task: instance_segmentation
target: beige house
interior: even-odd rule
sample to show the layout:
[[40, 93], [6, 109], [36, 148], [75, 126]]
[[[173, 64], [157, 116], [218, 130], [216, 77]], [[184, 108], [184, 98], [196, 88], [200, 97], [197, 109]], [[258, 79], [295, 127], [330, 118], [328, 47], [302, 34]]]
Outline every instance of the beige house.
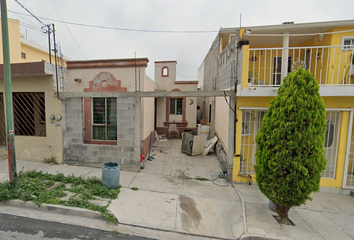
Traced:
[[[170, 123], [176, 123], [179, 133], [179, 137], [185, 130], [192, 130], [196, 134], [197, 101], [197, 97], [169, 97], [165, 98], [156, 98], [156, 129], [159, 134], [166, 134], [167, 137]], [[198, 81], [176, 81], [176, 73], [177, 61], [155, 61], [155, 82], [157, 85], [156, 91], [196, 91], [197, 87]]]
[[[129, 94], [124, 97], [108, 97], [96, 94], [95, 97], [76, 97], [78, 107], [76, 112], [80, 115], [73, 116], [66, 114], [66, 123], [63, 127], [64, 146], [64, 161], [72, 164], [89, 165], [100, 165], [104, 162], [114, 160], [121, 164], [122, 168], [133, 170], [137, 170], [140, 158], [136, 153], [137, 147], [140, 148], [140, 153], [146, 157], [154, 140], [154, 98], [141, 98], [130, 97]], [[97, 93], [132, 92], [155, 91], [156, 85], [151, 79], [146, 76], [146, 69], [148, 62], [148, 58], [138, 58], [136, 59], [115, 59], [105, 60], [71, 61], [67, 61], [68, 75], [68, 92], [77, 93]], [[66, 102], [64, 111], [71, 107], [71, 103]], [[137, 125], [136, 118], [140, 118], [140, 124]], [[73, 128], [78, 129], [78, 132], [72, 132]], [[71, 122], [68, 119], [73, 118]]]
[[[46, 158], [55, 158], [57, 162], [62, 163], [62, 145], [60, 103], [56, 97], [56, 88], [55, 69], [53, 65], [45, 62], [33, 62], [29, 63], [23, 63], [11, 64], [13, 100], [15, 135], [15, 146], [17, 159], [36, 161], [42, 161]], [[6, 145], [5, 108], [4, 103], [4, 86], [3, 65], [0, 65], [0, 139], [2, 147]]]

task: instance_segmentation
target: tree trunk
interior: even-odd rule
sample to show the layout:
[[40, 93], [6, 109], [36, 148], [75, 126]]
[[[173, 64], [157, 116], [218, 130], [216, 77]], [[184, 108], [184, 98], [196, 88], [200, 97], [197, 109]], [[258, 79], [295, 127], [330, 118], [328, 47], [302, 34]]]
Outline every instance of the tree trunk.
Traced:
[[288, 219], [288, 212], [290, 209], [290, 207], [280, 205], [276, 204], [275, 205], [275, 210], [280, 217], [282, 222], [283, 221], [286, 219]]

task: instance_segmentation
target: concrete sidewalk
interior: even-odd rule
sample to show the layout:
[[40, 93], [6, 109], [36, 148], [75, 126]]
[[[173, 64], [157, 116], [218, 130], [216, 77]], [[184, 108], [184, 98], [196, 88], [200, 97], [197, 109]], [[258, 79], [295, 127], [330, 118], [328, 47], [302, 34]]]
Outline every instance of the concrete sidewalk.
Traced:
[[[112, 201], [109, 210], [118, 218], [120, 230], [123, 226], [134, 228], [134, 234], [161, 239], [311, 239], [354, 239], [354, 197], [347, 195], [324, 193], [317, 193], [312, 196], [314, 200], [306, 205], [291, 209], [289, 215], [295, 226], [279, 225], [272, 216], [276, 214], [267, 208], [268, 201], [255, 184], [234, 184], [223, 187], [218, 186], [209, 181], [201, 181], [194, 178], [198, 177], [211, 179], [211, 171], [215, 177], [221, 171], [215, 155], [211, 154], [207, 156], [188, 156], [180, 151], [181, 140], [171, 140], [153, 148], [154, 161], [148, 161], [144, 169], [140, 173], [121, 171], [120, 184], [122, 185], [121, 192], [116, 200]], [[62, 165], [50, 165], [41, 163], [17, 160], [17, 169], [27, 171], [33, 170], [42, 171], [54, 174], [59, 173], [79, 175], [86, 177], [92, 176], [101, 177], [103, 169]], [[0, 181], [8, 180], [8, 171], [7, 160], [0, 160]], [[220, 185], [228, 185], [224, 179], [219, 179], [214, 182]], [[135, 229], [145, 229], [138, 234]], [[132, 191], [133, 186], [138, 191]], [[156, 231], [160, 234], [152, 234]]]

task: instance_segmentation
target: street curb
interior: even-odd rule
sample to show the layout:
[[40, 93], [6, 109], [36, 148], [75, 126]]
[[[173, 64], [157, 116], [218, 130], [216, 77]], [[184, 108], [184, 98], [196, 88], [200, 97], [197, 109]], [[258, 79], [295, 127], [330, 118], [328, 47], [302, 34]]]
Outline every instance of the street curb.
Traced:
[[14, 207], [21, 208], [30, 209], [48, 212], [61, 214], [64, 215], [69, 215], [86, 218], [92, 218], [97, 219], [104, 220], [99, 212], [97, 212], [90, 210], [81, 208], [64, 206], [60, 205], [48, 204], [41, 204], [39, 208], [35, 203], [31, 202], [25, 202], [21, 200], [10, 200], [12, 201], [4, 202], [0, 202], [0, 206]]

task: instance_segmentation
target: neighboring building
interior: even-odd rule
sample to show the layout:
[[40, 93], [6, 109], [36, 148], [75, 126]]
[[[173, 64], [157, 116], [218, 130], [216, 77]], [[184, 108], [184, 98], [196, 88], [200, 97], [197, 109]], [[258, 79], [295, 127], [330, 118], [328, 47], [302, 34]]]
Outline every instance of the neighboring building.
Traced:
[[[54, 65], [43, 62], [32, 62], [30, 63], [23, 63], [11, 64], [13, 101], [15, 140], [16, 157], [21, 160], [42, 161], [45, 159], [55, 158], [58, 163], [62, 163], [62, 139], [60, 103], [56, 97], [56, 87], [55, 70]], [[2, 147], [6, 145], [6, 131], [5, 110], [3, 65], [1, 63], [0, 68], [0, 139]]]
[[[20, 21], [15, 19], [8, 19], [9, 38], [10, 46], [10, 57], [11, 63], [37, 62], [41, 61], [50, 62], [49, 56], [49, 52], [48, 48], [39, 45], [32, 41], [26, 39], [25, 33], [20, 31]], [[65, 66], [65, 59], [57, 55], [58, 59], [58, 65]], [[52, 51], [51, 55], [52, 65], [55, 61], [54, 51]], [[0, 51], [0, 55], [3, 56], [3, 50], [1, 46]], [[0, 63], [3, 63], [3, 57], [0, 58]], [[54, 48], [53, 43], [52, 44], [52, 48]], [[0, 31], [0, 37], [2, 34]], [[58, 51], [58, 55], [60, 54]]]
[[[19, 20], [9, 19], [8, 21], [12, 80], [13, 101], [14, 107], [15, 145], [17, 159], [25, 160], [40, 161], [54, 157], [58, 163], [62, 163], [62, 148], [60, 110], [60, 102], [57, 98], [57, 85], [60, 93], [66, 91], [66, 67], [58, 67], [58, 77], [57, 79], [54, 64], [54, 55], [52, 55], [52, 64], [49, 63], [49, 51], [43, 47], [33, 42], [26, 40], [24, 34], [20, 30], [20, 24]], [[6, 143], [5, 108], [4, 93], [3, 68], [1, 64], [0, 73], [0, 145], [5, 147]], [[63, 66], [65, 65], [65, 60], [60, 59], [59, 63]], [[0, 51], [0, 55], [3, 56], [3, 50], [1, 46]], [[55, 120], [50, 119], [51, 115], [55, 117]], [[1, 56], [0, 63], [4, 62]]]
[[[67, 61], [68, 75], [68, 92], [73, 92], [73, 98], [62, 98], [62, 107], [65, 117], [63, 128], [63, 140], [64, 162], [77, 165], [102, 166], [103, 162], [114, 161], [119, 163], [122, 169], [133, 170], [139, 170], [140, 153], [146, 157], [154, 140], [154, 98], [142, 98], [142, 99], [129, 96], [123, 97], [103, 97], [96, 94], [97, 97], [75, 97], [75, 93], [86, 92], [131, 92], [154, 91], [157, 85], [146, 76], [147, 58], [139, 58], [135, 59], [119, 59], [101, 60]], [[139, 116], [140, 124], [136, 121]]]
[[[269, 102], [277, 95], [277, 91], [285, 76], [296, 67], [301, 66], [311, 72], [318, 81], [320, 88], [320, 93], [325, 103], [327, 112], [327, 128], [326, 141], [324, 148], [327, 165], [322, 174], [321, 185], [321, 191], [339, 192], [354, 188], [354, 60], [354, 20], [340, 21], [298, 24], [286, 23], [280, 25], [248, 27], [242, 29], [234, 28], [221, 28], [200, 68], [203, 72], [204, 90], [236, 89], [236, 134], [234, 140], [235, 146], [233, 162], [228, 162], [228, 167], [232, 167], [232, 181], [248, 181], [250, 176], [254, 177], [255, 153], [256, 146], [255, 137], [260, 127], [263, 117], [267, 111]], [[214, 114], [211, 118], [215, 121], [214, 126], [216, 133], [225, 131], [226, 126], [218, 124], [227, 114], [223, 109], [229, 107], [221, 101], [209, 101], [210, 106], [215, 107]], [[218, 136], [225, 142], [227, 138]]]
[[[170, 97], [168, 98], [156, 98], [156, 129], [159, 134], [166, 134], [167, 137], [170, 124], [174, 122], [177, 126], [180, 137], [185, 130], [191, 130], [196, 134], [197, 114], [197, 97]], [[176, 81], [176, 73], [177, 61], [155, 61], [155, 82], [157, 85], [156, 91], [196, 91], [197, 87], [198, 81]]]

